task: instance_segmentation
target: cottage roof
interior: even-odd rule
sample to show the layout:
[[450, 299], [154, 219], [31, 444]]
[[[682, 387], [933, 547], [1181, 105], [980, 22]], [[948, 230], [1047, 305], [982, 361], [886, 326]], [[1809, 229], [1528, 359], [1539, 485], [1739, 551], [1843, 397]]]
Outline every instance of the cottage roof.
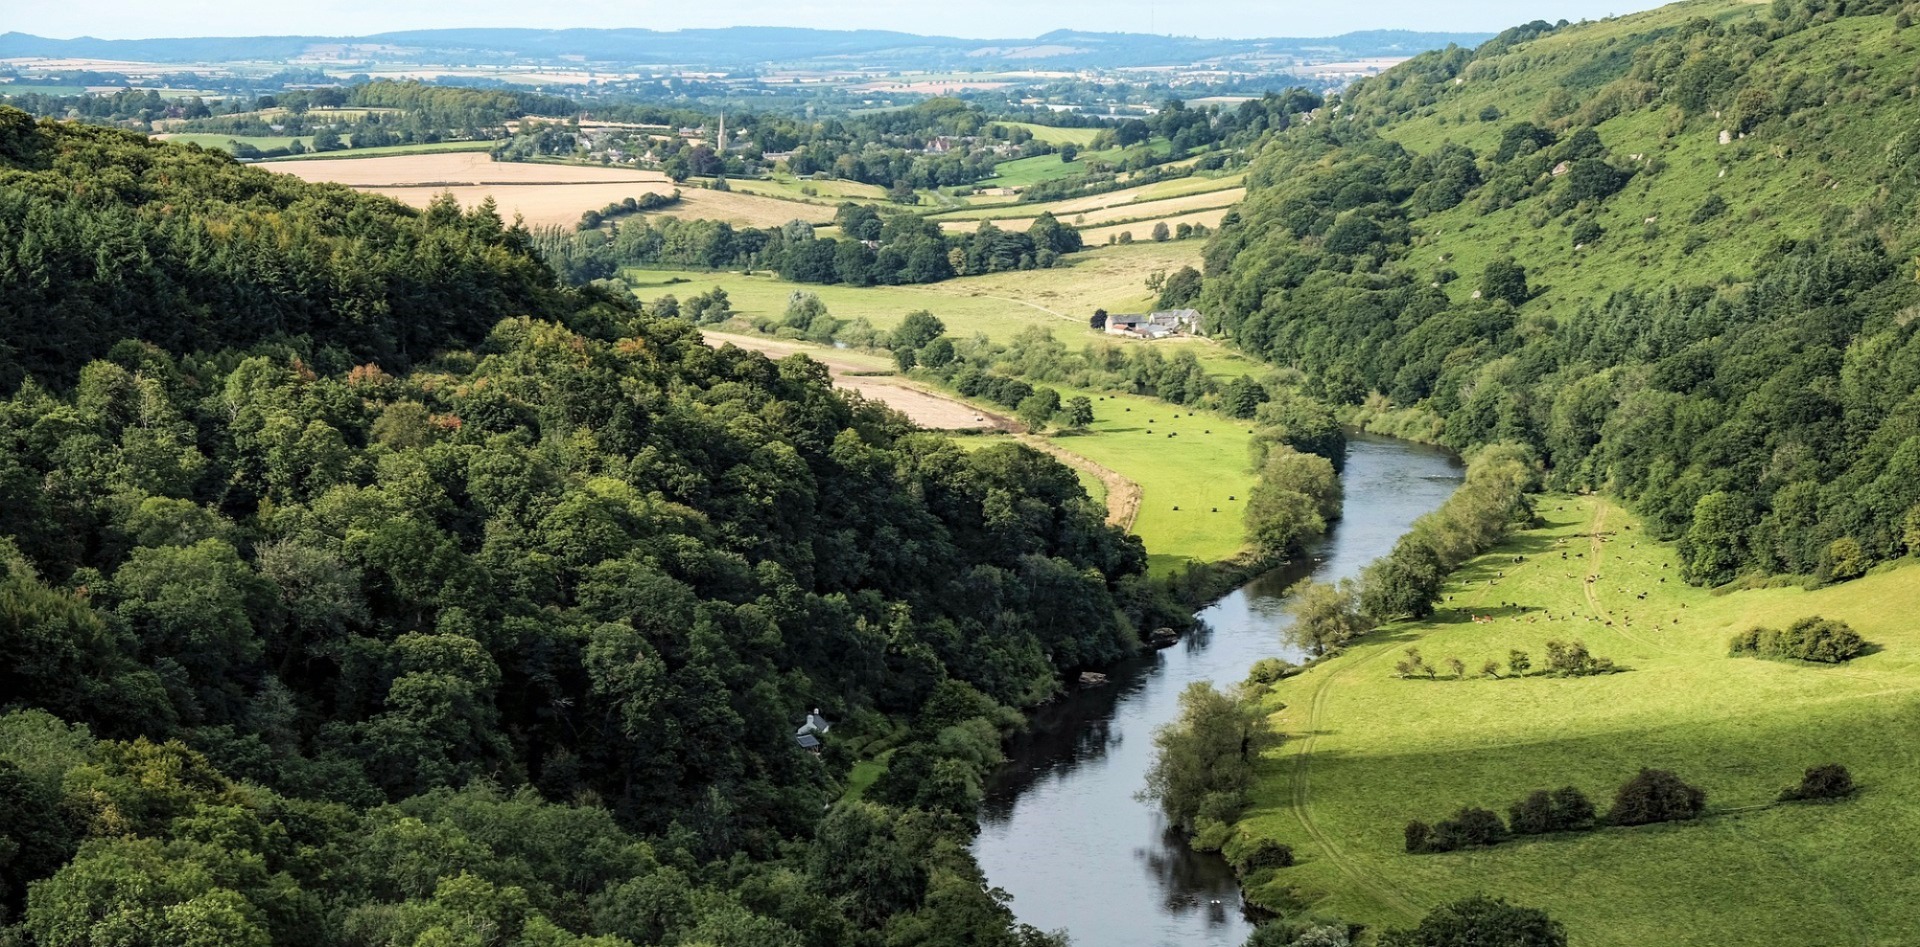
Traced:
[[796, 731], [797, 738], [811, 734], [816, 735], [823, 735], [830, 730], [831, 724], [821, 717], [817, 708], [808, 715], [805, 721]]

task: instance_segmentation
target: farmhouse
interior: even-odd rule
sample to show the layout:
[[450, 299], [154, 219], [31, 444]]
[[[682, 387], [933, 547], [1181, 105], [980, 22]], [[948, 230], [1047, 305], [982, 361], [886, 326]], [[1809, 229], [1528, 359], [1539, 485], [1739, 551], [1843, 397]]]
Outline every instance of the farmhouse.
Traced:
[[1108, 334], [1141, 338], [1156, 339], [1176, 334], [1200, 335], [1202, 316], [1196, 309], [1180, 309], [1141, 314], [1111, 315], [1107, 317], [1105, 330]]
[[1149, 315], [1150, 324], [1173, 331], [1197, 335], [1201, 334], [1201, 313], [1189, 307], [1177, 310], [1157, 311]]

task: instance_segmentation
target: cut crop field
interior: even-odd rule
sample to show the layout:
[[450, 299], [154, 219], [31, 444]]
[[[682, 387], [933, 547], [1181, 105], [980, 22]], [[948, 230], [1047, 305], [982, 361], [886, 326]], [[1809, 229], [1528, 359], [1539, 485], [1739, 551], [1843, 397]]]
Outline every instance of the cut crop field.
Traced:
[[456, 153], [395, 156], [372, 160], [339, 157], [274, 164], [272, 170], [297, 176], [305, 180], [338, 183], [354, 187], [427, 187], [441, 185], [541, 185], [628, 182], [669, 183], [667, 177], [659, 172], [567, 164], [523, 162], [496, 162], [487, 154]]
[[967, 208], [938, 214], [941, 221], [954, 221], [1024, 217], [1031, 218], [1045, 211], [1070, 222], [1076, 215], [1123, 207], [1133, 209], [1131, 216], [1150, 215], [1161, 200], [1203, 194], [1231, 193], [1232, 197], [1207, 201], [1204, 206], [1216, 206], [1236, 202], [1244, 196], [1244, 174], [1220, 177], [1195, 177], [1181, 178], [1059, 201], [1022, 203], [1010, 198], [996, 204], [985, 204], [981, 198], [971, 199]]
[[1128, 223], [1118, 223], [1081, 230], [1083, 240], [1089, 245], [1097, 246], [1106, 244], [1110, 238], [1117, 241], [1130, 232], [1135, 240], [1148, 240], [1157, 224], [1164, 223], [1171, 229], [1176, 228], [1181, 224], [1204, 225], [1210, 228], [1217, 228], [1231, 208], [1223, 207]]
[[[344, 184], [365, 192], [382, 194], [416, 207], [424, 207], [442, 193], [450, 193], [466, 208], [492, 197], [504, 218], [522, 217], [528, 225], [572, 225], [583, 212], [647, 193], [670, 193], [674, 188], [668, 178], [656, 172], [547, 163], [495, 162], [487, 154], [460, 152], [361, 158], [332, 158], [268, 163], [268, 169], [309, 180]], [[699, 202], [699, 215], [729, 220], [713, 202]], [[693, 209], [691, 199], [678, 208], [683, 214]], [[715, 197], [726, 198], [735, 196], [716, 192]]]
[[502, 217], [510, 222], [517, 216], [530, 226], [570, 226], [578, 222], [583, 212], [647, 193], [670, 193], [670, 186], [656, 183], [583, 183], [547, 185], [496, 185], [441, 187], [359, 187], [360, 191], [385, 195], [417, 208], [424, 208], [442, 194], [452, 194], [462, 207], [471, 208], [490, 197], [494, 200]]
[[[1142, 202], [1113, 203], [1107, 206], [1073, 208], [1065, 206], [1079, 202], [1062, 202], [1058, 209], [1039, 204], [1015, 205], [1000, 210], [1011, 212], [1017, 210], [1023, 216], [1006, 215], [993, 221], [1001, 229], [1025, 230], [1042, 211], [1051, 211], [1060, 219], [1080, 228], [1129, 221], [1172, 219], [1193, 211], [1216, 210], [1222, 213], [1245, 195], [1244, 187], [1190, 194]], [[947, 230], [970, 232], [979, 228], [979, 221], [943, 216], [941, 225]]]
[[739, 190], [723, 191], [695, 188], [681, 188], [682, 198], [678, 203], [646, 216], [663, 216], [687, 219], [705, 219], [725, 221], [739, 226], [776, 227], [797, 219], [821, 225], [832, 220], [837, 202], [805, 203], [795, 200], [744, 193]]
[[[1249, 894], [1274, 905], [1304, 895], [1331, 913], [1371, 925], [1405, 925], [1435, 903], [1487, 892], [1543, 908], [1567, 925], [1573, 947], [1797, 947], [1808, 944], [1898, 944], [1920, 929], [1920, 853], [1902, 841], [1920, 834], [1920, 597], [1920, 569], [1913, 562], [1817, 591], [1783, 588], [1717, 594], [1682, 584], [1673, 547], [1648, 539], [1636, 518], [1603, 498], [1539, 497], [1540, 528], [1522, 532], [1453, 576], [1434, 619], [1383, 627], [1341, 655], [1279, 684], [1269, 701], [1288, 740], [1266, 757], [1241, 831], [1293, 844], [1301, 860]], [[1576, 785], [1604, 812], [1616, 787], [1643, 767], [1670, 769], [1707, 792], [1707, 815], [1691, 822], [1542, 836], [1445, 854], [1405, 854], [1402, 830], [1409, 820], [1437, 821], [1470, 804], [1501, 812], [1531, 790]], [[1869, 652], [1839, 667], [1728, 656], [1729, 637], [1756, 624], [1779, 628], [1813, 615], [1846, 621], [1870, 643]], [[1594, 677], [1491, 679], [1476, 674], [1482, 663], [1525, 649], [1541, 665], [1547, 640], [1580, 640], [1624, 670]], [[1808, 767], [1833, 762], [1848, 766], [1862, 789], [1839, 803], [1773, 803]], [[1411, 646], [1436, 667], [1450, 656], [1465, 661], [1468, 678], [1399, 679], [1393, 668]]]

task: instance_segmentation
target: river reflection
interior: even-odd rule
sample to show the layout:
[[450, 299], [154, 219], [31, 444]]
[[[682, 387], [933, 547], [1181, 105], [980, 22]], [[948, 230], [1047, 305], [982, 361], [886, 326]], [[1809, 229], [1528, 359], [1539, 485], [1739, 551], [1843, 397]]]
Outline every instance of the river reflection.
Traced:
[[1074, 692], [1035, 713], [1030, 731], [1008, 747], [1010, 760], [990, 784], [975, 852], [991, 884], [1014, 895], [1013, 909], [1022, 921], [1047, 930], [1064, 929], [1084, 947], [1237, 946], [1251, 930], [1231, 871], [1220, 857], [1193, 853], [1152, 806], [1133, 797], [1143, 787], [1154, 730], [1177, 715], [1177, 694], [1196, 679], [1224, 685], [1240, 680], [1254, 661], [1266, 656], [1294, 657], [1281, 643], [1284, 590], [1307, 574], [1326, 579], [1355, 576], [1365, 564], [1386, 553], [1417, 517], [1438, 506], [1461, 480], [1458, 462], [1445, 452], [1391, 439], [1357, 436], [1351, 443], [1343, 478], [1346, 494], [1345, 517], [1315, 552], [1283, 569], [1261, 576], [1198, 614], [1206, 628], [1172, 647], [1106, 669], [1108, 685]]

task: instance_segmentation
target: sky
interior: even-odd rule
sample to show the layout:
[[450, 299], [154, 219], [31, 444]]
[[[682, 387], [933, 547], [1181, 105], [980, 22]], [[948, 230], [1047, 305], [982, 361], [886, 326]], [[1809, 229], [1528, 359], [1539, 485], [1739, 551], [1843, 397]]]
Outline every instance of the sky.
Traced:
[[155, 3], [150, 0], [0, 0], [0, 29], [53, 37], [141, 38], [195, 36], [302, 35], [344, 36], [410, 29], [461, 27], [640, 27], [664, 30], [742, 25], [804, 26], [834, 29], [872, 28], [975, 38], [1026, 38], [1059, 28], [1219, 37], [1325, 36], [1366, 29], [1491, 32], [1534, 19], [1593, 19], [1659, 6], [1658, 0], [1267, 0], [747, 0], [697, 4], [688, 0], [570, 0], [560, 3], [496, 0], [202, 0], [191, 3]]

